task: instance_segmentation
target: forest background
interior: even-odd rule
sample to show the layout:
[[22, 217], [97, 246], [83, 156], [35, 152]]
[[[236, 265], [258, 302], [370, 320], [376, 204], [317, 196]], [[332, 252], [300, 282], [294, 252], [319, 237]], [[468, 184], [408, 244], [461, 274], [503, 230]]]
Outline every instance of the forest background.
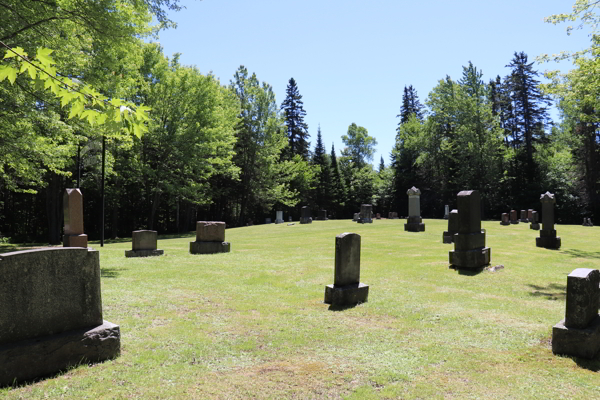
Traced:
[[[372, 159], [378, 142], [365, 128], [349, 120], [340, 153], [324, 144], [319, 126], [311, 144], [299, 84], [290, 76], [284, 100], [278, 104], [272, 87], [241, 65], [226, 84], [192, 66], [181, 65], [179, 56], [166, 57], [159, 43], [153, 43], [160, 31], [175, 26], [169, 16], [183, 5], [176, 0], [107, 0], [91, 2], [80, 0], [0, 0], [0, 56], [4, 58], [0, 67], [0, 240], [60, 243], [62, 225], [62, 192], [69, 187], [80, 187], [84, 195], [85, 232], [96, 240], [104, 229], [109, 238], [129, 236], [132, 230], [146, 228], [165, 233], [192, 231], [196, 220], [223, 220], [231, 227], [262, 222], [280, 210], [297, 219], [303, 205], [326, 210], [332, 218], [350, 218], [363, 202], [373, 204], [375, 213], [407, 213], [407, 189], [414, 185], [422, 189], [421, 208], [423, 217], [441, 218], [445, 203], [454, 206], [457, 191], [473, 188], [481, 192], [484, 218], [497, 219], [510, 209], [539, 208], [539, 195], [547, 190], [557, 195], [557, 220], [562, 223], [580, 223], [583, 217], [600, 218], [599, 100], [600, 89], [598, 17], [594, 10], [600, 1], [576, 0], [571, 13], [548, 16], [548, 23], [570, 21], [591, 31], [589, 47], [580, 52], [538, 57], [538, 61], [570, 59], [574, 66], [568, 73], [547, 72], [548, 83], [540, 84], [541, 74], [530, 56], [519, 50], [506, 63], [511, 73], [485, 81], [480, 70], [469, 61], [459, 79], [443, 78], [421, 102], [414, 86], [406, 85], [400, 101], [394, 148], [389, 150], [389, 161]], [[108, 123], [96, 102], [78, 108], [74, 92], [94, 89], [104, 99], [124, 101], [141, 110], [149, 109], [142, 131], [133, 129], [130, 122]], [[52, 48], [52, 66], [38, 64], [34, 72], [18, 54], [46, 54]], [[46, 85], [41, 74], [54, 75], [61, 85]], [[554, 104], [559, 110], [558, 120], [551, 120], [548, 108]], [[105, 194], [105, 221], [102, 225], [102, 190]], [[11, 66], [20, 70], [18, 75], [9, 74]], [[80, 87], [66, 86], [66, 77]], [[129, 108], [122, 106], [115, 121]]]

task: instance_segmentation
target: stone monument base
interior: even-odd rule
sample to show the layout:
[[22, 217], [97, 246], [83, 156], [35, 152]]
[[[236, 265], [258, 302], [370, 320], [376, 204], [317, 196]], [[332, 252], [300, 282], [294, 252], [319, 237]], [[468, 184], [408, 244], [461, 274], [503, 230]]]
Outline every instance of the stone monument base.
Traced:
[[190, 242], [190, 254], [210, 254], [230, 252], [230, 242], [216, 242], [198, 241]]
[[535, 222], [530, 224], [530, 229], [536, 230], [540, 230], [540, 224]]
[[539, 231], [541, 236], [536, 238], [536, 246], [546, 248], [553, 249], [557, 249], [561, 247], [561, 238], [556, 236], [556, 230], [546, 230], [543, 229]]
[[82, 247], [87, 248], [88, 246], [88, 236], [85, 234], [81, 234], [79, 235], [64, 235], [63, 238], [63, 247]]
[[0, 387], [52, 375], [71, 366], [76, 366], [83, 363], [98, 362], [114, 358], [120, 354], [120, 330], [119, 326], [103, 320], [103, 324], [92, 328], [77, 329], [57, 334], [49, 335], [7, 344], [0, 346]]
[[512, 220], [511, 219], [510, 224], [519, 224], [519, 220]]
[[580, 357], [590, 359], [594, 358], [600, 349], [600, 316], [598, 316], [585, 328], [569, 328], [564, 325], [564, 319], [554, 326], [552, 330], [552, 353], [559, 354]]
[[337, 306], [350, 305], [367, 302], [369, 286], [362, 283], [354, 284], [342, 286], [336, 286], [332, 284], [326, 286], [325, 293], [324, 303]]
[[464, 251], [456, 250], [451, 250], [449, 253], [449, 261], [452, 267], [463, 269], [477, 269], [482, 268], [490, 263], [491, 255], [491, 249], [487, 247]]
[[454, 235], [456, 232], [443, 231], [443, 243], [448, 244], [450, 244], [454, 242]]
[[280, 224], [286, 222], [282, 219], [276, 219], [275, 222], [275, 224]]
[[329, 219], [327, 218], [321, 217], [317, 217], [317, 219], [315, 220], [322, 221], [326, 221]]
[[404, 229], [405, 231], [416, 232], [424, 232], [425, 230], [425, 225], [426, 224], [422, 223], [422, 217], [413, 217], [409, 216], [407, 219], [407, 223], [404, 224]]
[[356, 221], [359, 223], [373, 223], [373, 220], [370, 218], [360, 218]]
[[308, 224], [312, 223], [312, 217], [307, 218], [303, 217], [301, 217], [300, 220], [300, 224]]
[[144, 257], [155, 256], [159, 256], [164, 254], [164, 251], [160, 249], [157, 249], [153, 250], [126, 250], [125, 252], [125, 256], [129, 258], [130, 257]]
[[500, 224], [504, 226], [510, 225], [511, 224], [508, 220], [507, 222], [501, 221]]

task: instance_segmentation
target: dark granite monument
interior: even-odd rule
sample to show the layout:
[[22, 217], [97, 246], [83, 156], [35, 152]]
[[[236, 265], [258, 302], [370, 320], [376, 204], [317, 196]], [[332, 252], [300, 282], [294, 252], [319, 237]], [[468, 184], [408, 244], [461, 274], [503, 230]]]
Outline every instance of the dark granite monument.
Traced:
[[542, 228], [540, 231], [540, 237], [536, 238], [536, 246], [551, 249], [558, 249], [561, 245], [561, 238], [556, 236], [556, 231], [554, 228], [554, 210], [555, 198], [554, 194], [547, 192], [541, 195], [540, 200], [542, 204]]
[[532, 217], [530, 227], [530, 229], [536, 230], [540, 230], [539, 219], [539, 215], [537, 211], [532, 211]]
[[600, 305], [600, 271], [594, 269], [578, 268], [571, 272], [567, 278], [566, 312], [565, 318], [552, 328], [552, 350], [554, 354], [561, 354], [591, 359], [595, 357], [600, 347], [600, 317], [597, 312]]
[[443, 243], [450, 244], [454, 242], [454, 236], [458, 231], [458, 222], [459, 224], [458, 218], [459, 218], [458, 214], [458, 210], [453, 210], [449, 213], [448, 224], [448, 230], [443, 232]]
[[515, 210], [511, 210], [510, 213], [510, 223], [513, 224], [518, 224], [519, 222], [518, 218], [517, 217], [517, 211]]
[[300, 224], [308, 224], [312, 223], [312, 219], [311, 212], [310, 208], [307, 206], [303, 206], [301, 210]]
[[317, 220], [321, 221], [325, 221], [328, 220], [327, 213], [327, 211], [325, 210], [319, 210]]
[[353, 305], [359, 303], [366, 302], [368, 297], [368, 286], [360, 282], [360, 259], [361, 239], [360, 235], [353, 233], [344, 233], [337, 236], [335, 240], [335, 263], [334, 284], [326, 286], [324, 303], [338, 306]]
[[500, 224], [506, 226], [506, 225], [510, 225], [509, 217], [508, 213], [502, 213], [501, 221]]
[[491, 251], [489, 247], [485, 247], [485, 233], [481, 228], [481, 202], [479, 192], [475, 190], [459, 192], [457, 196], [458, 214], [458, 232], [454, 237], [454, 250], [449, 251], [449, 261], [452, 268], [461, 269], [481, 269], [490, 263], [491, 255]]
[[0, 387], [54, 374], [71, 366], [114, 358], [120, 354], [120, 331], [119, 326], [103, 320], [101, 294], [100, 268], [98, 251], [88, 248], [63, 247], [31, 250], [0, 254], [0, 327]]
[[357, 222], [360, 223], [371, 223], [373, 222], [372, 217], [372, 205], [370, 204], [361, 204], [361, 208]]

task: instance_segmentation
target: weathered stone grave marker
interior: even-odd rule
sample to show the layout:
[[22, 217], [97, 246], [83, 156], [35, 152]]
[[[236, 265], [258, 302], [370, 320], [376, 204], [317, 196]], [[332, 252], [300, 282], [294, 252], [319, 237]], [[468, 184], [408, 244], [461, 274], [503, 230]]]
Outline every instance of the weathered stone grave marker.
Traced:
[[454, 236], [458, 231], [458, 227], [459, 219], [458, 210], [453, 210], [449, 213], [448, 224], [448, 230], [443, 232], [443, 243], [450, 244], [454, 242]]
[[325, 221], [328, 220], [327, 213], [327, 211], [325, 210], [319, 210], [317, 220], [321, 221]]
[[540, 231], [540, 237], [536, 238], [536, 246], [551, 249], [558, 249], [561, 245], [561, 238], [556, 236], [556, 231], [554, 228], [554, 213], [555, 195], [547, 191], [546, 193], [541, 195], [540, 200], [542, 204], [542, 228]]
[[422, 221], [422, 218], [420, 216], [420, 195], [421, 193], [419, 189], [414, 186], [406, 192], [409, 198], [409, 205], [407, 223], [404, 224], [404, 231], [419, 232], [425, 231], [425, 225]]
[[540, 229], [539, 220], [539, 215], [537, 211], [533, 211], [532, 214], [532, 221], [530, 225], [530, 229], [538, 230]]
[[527, 210], [521, 210], [520, 213], [520, 222], [525, 222], [523, 223], [529, 222], [528, 218], [527, 217]]
[[480, 269], [490, 263], [491, 255], [491, 251], [489, 247], [485, 247], [485, 233], [481, 228], [481, 202], [479, 192], [475, 190], [459, 192], [457, 196], [458, 214], [458, 233], [453, 236], [454, 240], [454, 250], [449, 251], [449, 260], [451, 267], [461, 269]]
[[312, 223], [311, 211], [309, 207], [307, 206], [303, 206], [301, 210], [300, 224], [308, 224]]
[[276, 215], [275, 224], [279, 224], [284, 223], [283, 216], [283, 211], [276, 211]]
[[351, 305], [359, 303], [366, 302], [368, 297], [368, 286], [360, 282], [360, 261], [361, 239], [360, 235], [353, 233], [344, 233], [337, 236], [335, 240], [335, 263], [334, 284], [326, 286], [324, 303], [338, 306]]
[[197, 221], [196, 228], [196, 242], [190, 242], [190, 254], [209, 254], [230, 252], [230, 243], [225, 241], [225, 222], [211, 221]]
[[370, 204], [361, 204], [361, 208], [357, 222], [360, 223], [372, 223], [372, 205]]
[[0, 254], [0, 321], [0, 387], [16, 382], [28, 381], [53, 374], [81, 363], [97, 362], [116, 357], [120, 351], [120, 331], [119, 326], [103, 320], [101, 296], [99, 253], [94, 249], [69, 247], [39, 249]]
[[513, 224], [518, 224], [519, 222], [519, 220], [517, 218], [517, 211], [515, 210], [511, 210], [510, 213], [510, 223]]
[[83, 219], [83, 203], [81, 191], [78, 189], [65, 189], [63, 197], [64, 225], [63, 247], [88, 247], [88, 238], [86, 234], [84, 234]]
[[552, 334], [552, 350], [554, 354], [561, 354], [593, 359], [600, 348], [600, 318], [598, 314], [598, 309], [600, 305], [600, 271], [594, 269], [578, 268], [571, 272], [567, 278], [566, 309], [565, 318], [553, 327]]
[[132, 232], [132, 250], [125, 250], [125, 257], [136, 257], [159, 256], [165, 252], [161, 249], [157, 249], [157, 232], [152, 230], [140, 230]]
[[506, 225], [510, 225], [509, 217], [508, 213], [502, 213], [501, 221], [500, 224], [506, 226]]
[[449, 217], [449, 205], [445, 205], [444, 219], [448, 219]]

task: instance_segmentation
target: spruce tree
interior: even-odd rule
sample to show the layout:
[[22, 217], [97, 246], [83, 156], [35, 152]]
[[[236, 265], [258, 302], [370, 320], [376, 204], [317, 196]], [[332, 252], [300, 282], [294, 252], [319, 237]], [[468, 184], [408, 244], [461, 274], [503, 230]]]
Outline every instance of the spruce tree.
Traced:
[[329, 209], [331, 204], [331, 171], [329, 161], [327, 158], [322, 139], [321, 131], [319, 125], [317, 136], [317, 140], [313, 157], [313, 164], [320, 166], [320, 171], [317, 178], [317, 185], [315, 189], [315, 200], [318, 206], [321, 208]]
[[402, 99], [402, 105], [400, 110], [400, 114], [396, 116], [401, 118], [399, 124], [403, 124], [409, 120], [411, 114], [415, 114], [417, 118], [421, 121], [423, 120], [423, 106], [420, 102], [416, 90], [410, 84], [409, 87], [404, 86], [404, 91]]
[[380, 158], [380, 160], [379, 173], [380, 175], [385, 169], [385, 163], [382, 155]]
[[339, 168], [335, 151], [334, 144], [332, 144], [330, 159], [331, 181], [331, 212], [336, 218], [340, 218], [343, 209], [345, 205], [346, 199], [346, 192], [342, 177]]
[[285, 121], [289, 146], [284, 157], [291, 159], [295, 155], [301, 155], [304, 160], [308, 160], [310, 144], [307, 139], [311, 136], [308, 133], [308, 127], [304, 120], [306, 113], [303, 107], [302, 96], [299, 92], [295, 79], [290, 77], [286, 91], [286, 98], [280, 107], [284, 112]]

